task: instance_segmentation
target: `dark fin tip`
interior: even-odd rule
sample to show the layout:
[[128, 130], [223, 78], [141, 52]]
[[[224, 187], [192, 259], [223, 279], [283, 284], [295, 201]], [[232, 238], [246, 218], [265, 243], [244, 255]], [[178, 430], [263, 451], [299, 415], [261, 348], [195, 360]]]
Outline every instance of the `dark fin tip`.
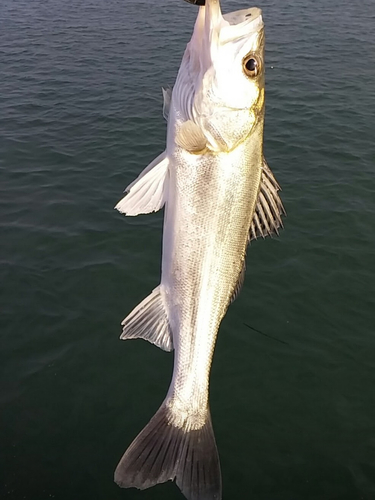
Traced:
[[196, 5], [200, 6], [204, 6], [205, 4], [205, 0], [185, 0], [186, 2]]
[[205, 424], [201, 429], [189, 431], [183, 428], [176, 427], [169, 423], [168, 416], [168, 410], [164, 404], [146, 426], [135, 439], [124, 454], [115, 471], [115, 482], [121, 487], [135, 487], [139, 489], [145, 489], [160, 483], [175, 479], [178, 486], [188, 500], [221, 500], [221, 476], [219, 459], [209, 412]]

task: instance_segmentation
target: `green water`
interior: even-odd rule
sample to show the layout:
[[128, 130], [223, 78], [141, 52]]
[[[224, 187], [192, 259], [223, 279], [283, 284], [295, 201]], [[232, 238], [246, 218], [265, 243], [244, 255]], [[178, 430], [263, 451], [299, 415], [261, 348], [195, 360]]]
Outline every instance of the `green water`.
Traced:
[[[161, 86], [173, 83], [197, 10], [181, 0], [92, 0], [59, 2], [55, 0], [2, 0], [0, 7], [0, 270], [1, 288], [0, 371], [0, 499], [161, 500], [183, 499], [176, 486], [169, 483], [145, 491], [121, 490], [113, 482], [113, 471], [123, 451], [163, 401], [170, 380], [173, 357], [143, 341], [119, 341], [121, 319], [158, 284], [160, 272], [162, 213], [126, 218], [112, 210], [126, 186], [164, 148], [165, 125], [161, 112]], [[211, 410], [223, 472], [223, 498], [265, 500], [371, 500], [375, 498], [375, 423], [374, 244], [375, 182], [374, 178], [375, 20], [373, 1], [300, 0], [290, 3], [265, 0], [261, 3], [267, 30], [267, 77], [265, 155], [283, 190], [282, 197], [288, 214], [281, 237], [253, 243], [248, 253], [246, 281], [242, 293], [228, 311], [220, 330], [211, 375]], [[246, 2], [222, 0], [224, 11], [247, 7]]]

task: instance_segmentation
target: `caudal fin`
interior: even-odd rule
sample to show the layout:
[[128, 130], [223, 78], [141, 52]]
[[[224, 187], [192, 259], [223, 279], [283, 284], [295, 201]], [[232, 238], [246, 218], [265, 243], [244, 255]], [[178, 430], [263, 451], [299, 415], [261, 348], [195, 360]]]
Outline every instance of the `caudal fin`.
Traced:
[[209, 412], [205, 423], [200, 429], [188, 430], [188, 424], [180, 428], [171, 424], [168, 415], [168, 409], [164, 403], [147, 425], [134, 440], [121, 459], [115, 471], [115, 482], [121, 487], [135, 487], [139, 489], [145, 489], [160, 483], [175, 479], [178, 486], [188, 500], [221, 500], [221, 476], [219, 459]]

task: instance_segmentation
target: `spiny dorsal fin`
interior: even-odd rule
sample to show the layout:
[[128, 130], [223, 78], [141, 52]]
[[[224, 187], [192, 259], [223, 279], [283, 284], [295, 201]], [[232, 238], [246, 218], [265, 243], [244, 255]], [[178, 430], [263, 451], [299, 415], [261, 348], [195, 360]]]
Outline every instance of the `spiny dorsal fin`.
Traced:
[[198, 125], [192, 121], [188, 120], [181, 125], [178, 130], [175, 140], [177, 145], [189, 152], [195, 154], [199, 154], [204, 152], [206, 148], [207, 142], [206, 138]]
[[283, 227], [281, 216], [286, 213], [278, 193], [280, 187], [277, 182], [265, 159], [264, 158], [262, 170], [261, 184], [256, 208], [252, 222], [250, 227], [249, 240], [255, 239], [261, 235], [264, 239], [267, 235], [278, 234], [279, 228]]
[[167, 122], [168, 120], [169, 114], [171, 101], [172, 95], [172, 88], [170, 87], [162, 87], [163, 99], [163, 117], [164, 117]]

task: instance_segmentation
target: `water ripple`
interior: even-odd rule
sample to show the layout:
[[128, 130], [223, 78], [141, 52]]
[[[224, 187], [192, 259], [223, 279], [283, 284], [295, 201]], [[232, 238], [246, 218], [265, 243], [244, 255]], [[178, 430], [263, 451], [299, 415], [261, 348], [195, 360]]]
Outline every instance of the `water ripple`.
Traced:
[[[0, 248], [2, 369], [0, 408], [3, 422], [0, 432], [5, 478], [1, 498], [116, 498], [123, 494], [112, 485], [114, 460], [164, 396], [170, 376], [171, 358], [142, 342], [119, 343], [120, 321], [160, 280], [162, 213], [127, 219], [112, 209], [129, 183], [164, 148], [166, 127], [162, 115], [161, 85], [172, 84], [197, 11], [183, 1], [113, 0], [106, 1], [2, 0], [0, 22], [0, 203], [2, 243]], [[265, 154], [283, 190], [282, 195], [288, 214], [281, 237], [253, 243], [248, 252], [247, 278], [240, 297], [229, 310], [219, 334], [212, 376], [212, 408], [223, 467], [226, 496], [239, 499], [245, 490], [256, 499], [374, 498], [374, 446], [371, 431], [375, 417], [373, 403], [375, 338], [373, 332], [375, 264], [373, 259], [375, 198], [374, 161], [375, 38], [372, 0], [359, 3], [298, 0], [289, 5], [271, 0], [262, 3], [267, 32], [266, 75], [267, 80]], [[144, 498], [172, 499], [177, 492], [170, 485], [144, 493]], [[240, 0], [223, 0], [224, 10], [243, 8]], [[245, 327], [245, 323], [285, 343], [278, 342]]]

